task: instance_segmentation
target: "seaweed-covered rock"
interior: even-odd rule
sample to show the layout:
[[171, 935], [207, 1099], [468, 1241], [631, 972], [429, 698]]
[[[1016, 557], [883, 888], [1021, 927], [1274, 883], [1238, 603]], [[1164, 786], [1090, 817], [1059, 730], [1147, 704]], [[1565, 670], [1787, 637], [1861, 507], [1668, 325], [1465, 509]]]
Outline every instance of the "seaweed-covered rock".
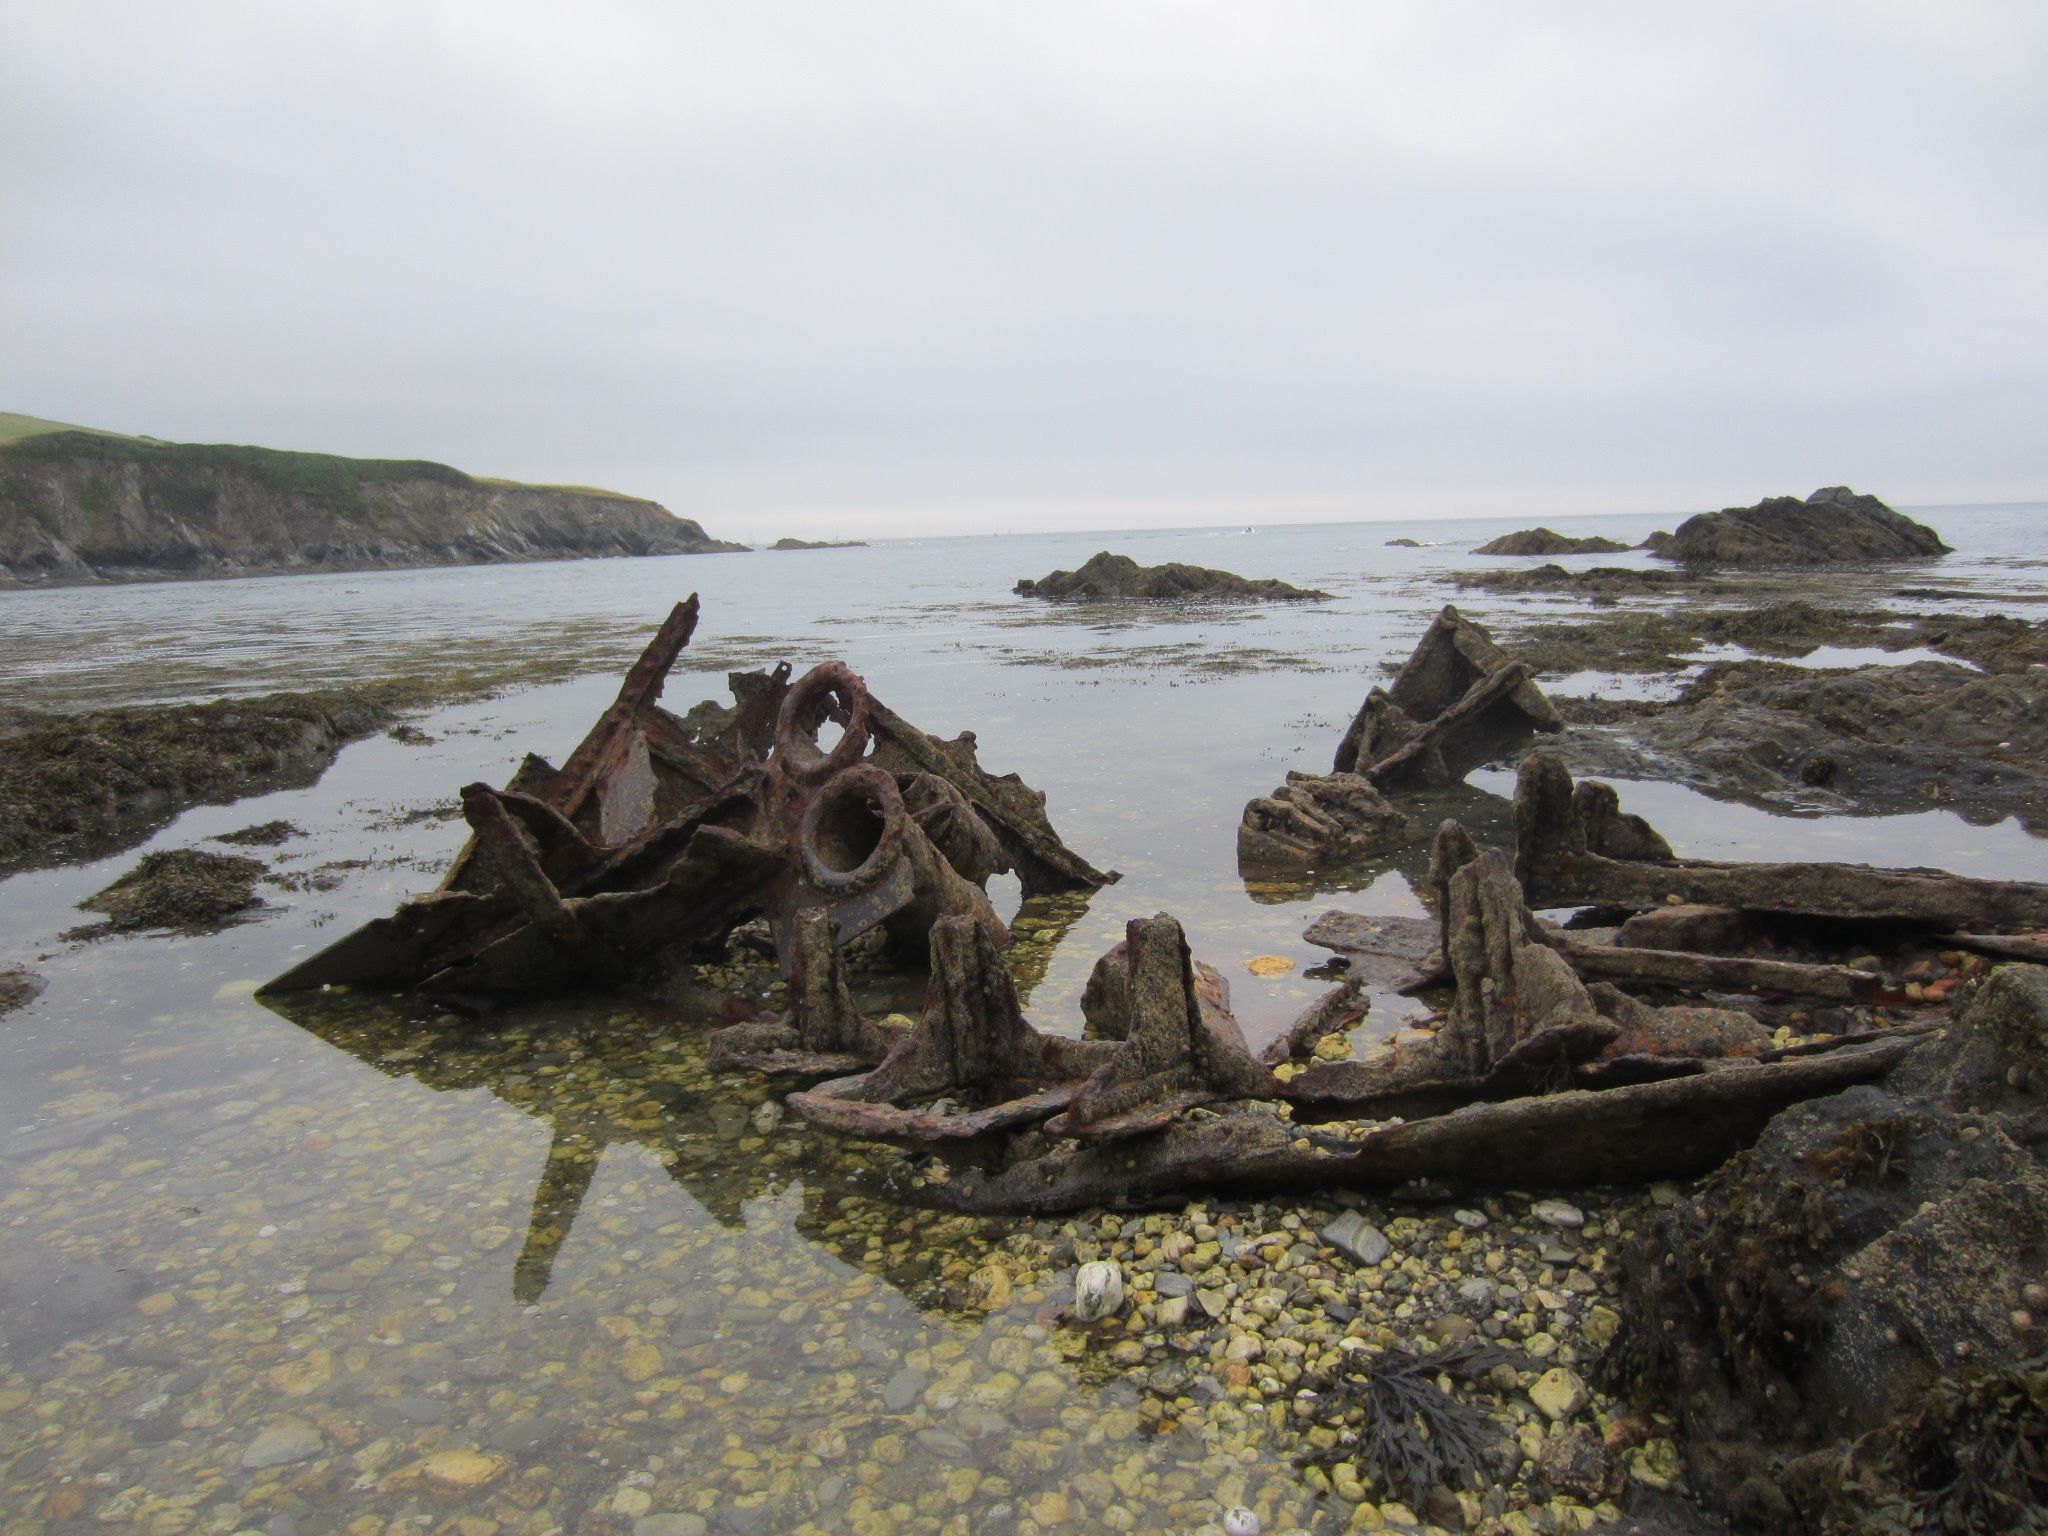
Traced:
[[1563, 749], [1577, 772], [1680, 779], [1714, 795], [1806, 805], [1821, 799], [1864, 814], [1948, 807], [1972, 822], [1988, 823], [2016, 815], [2033, 831], [2048, 824], [2048, 674], [2035, 670], [1986, 673], [1953, 662], [1923, 661], [1843, 670], [1811, 670], [1760, 661], [1711, 665], [1670, 704], [1636, 707], [1601, 729], [1576, 731]]
[[253, 887], [268, 871], [258, 859], [188, 848], [150, 852], [116, 881], [79, 904], [82, 909], [103, 913], [107, 921], [101, 926], [117, 933], [159, 928], [194, 934], [218, 929], [243, 912], [264, 904]]
[[1384, 851], [1416, 838], [1418, 825], [1395, 806], [1367, 779], [1355, 773], [1311, 775], [1290, 771], [1286, 782], [1270, 795], [1247, 803], [1236, 837], [1240, 869], [1294, 869], [1319, 867]]
[[1681, 588], [1691, 589], [1702, 584], [1688, 573], [1662, 569], [1640, 569], [1618, 566], [1599, 566], [1574, 571], [1551, 562], [1531, 568], [1458, 571], [1450, 576], [1457, 588], [1502, 592], [1557, 591], [1598, 601], [1636, 595], [1662, 595]]
[[1048, 599], [1097, 601], [1114, 600], [1170, 601], [1189, 599], [1206, 599], [1231, 601], [1320, 600], [1332, 595], [1319, 590], [1299, 588], [1278, 580], [1246, 578], [1227, 571], [1180, 563], [1140, 566], [1130, 557], [1105, 551], [1097, 554], [1076, 571], [1056, 570], [1039, 580], [1021, 579], [1013, 590], [1019, 595]]
[[25, 1006], [41, 995], [46, 985], [43, 979], [35, 973], [22, 968], [0, 967], [0, 1015], [7, 1014]]
[[245, 795], [313, 783], [346, 743], [381, 729], [393, 719], [393, 704], [375, 687], [224, 699], [209, 703], [137, 706], [61, 715], [27, 712], [0, 720], [0, 870], [41, 862], [140, 834], [188, 804], [226, 802]]
[[1744, 566], [1817, 565], [1939, 556], [1951, 551], [1934, 530], [1901, 515], [1873, 496], [1858, 494], [1842, 486], [1820, 489], [1803, 501], [1790, 496], [1769, 498], [1753, 506], [1694, 515], [1670, 535], [1656, 534], [1644, 545], [1654, 556], [1690, 563]]
[[1563, 554], [1614, 553], [1627, 551], [1631, 546], [1623, 542], [1600, 536], [1575, 537], [1560, 534], [1544, 526], [1502, 535], [1476, 548], [1473, 553], [1482, 555], [1550, 557]]
[[[2041, 1372], [2048, 1293], [2048, 969], [2009, 966], [1994, 973], [1939, 1043], [1921, 1047], [1884, 1080], [1793, 1107], [1776, 1116], [1758, 1142], [1659, 1219], [1628, 1255], [1618, 1375], [1632, 1387], [1664, 1395], [1686, 1421], [1696, 1484], [1736, 1520], [1770, 1530], [2037, 1530], [2048, 1460], [2048, 1391]], [[1939, 1418], [1941, 1454], [1929, 1455], [1928, 1413]]]

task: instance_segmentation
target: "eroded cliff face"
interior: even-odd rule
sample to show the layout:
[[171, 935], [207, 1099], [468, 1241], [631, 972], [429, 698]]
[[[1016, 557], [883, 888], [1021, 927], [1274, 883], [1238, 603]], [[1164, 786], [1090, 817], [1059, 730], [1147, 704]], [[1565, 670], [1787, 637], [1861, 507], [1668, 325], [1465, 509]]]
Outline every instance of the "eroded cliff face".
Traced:
[[363, 460], [244, 447], [130, 441], [58, 432], [0, 446], [0, 585], [321, 571], [625, 555], [723, 552], [745, 547], [712, 539], [694, 520], [675, 517], [654, 502], [605, 492], [480, 480], [443, 465], [420, 461]]

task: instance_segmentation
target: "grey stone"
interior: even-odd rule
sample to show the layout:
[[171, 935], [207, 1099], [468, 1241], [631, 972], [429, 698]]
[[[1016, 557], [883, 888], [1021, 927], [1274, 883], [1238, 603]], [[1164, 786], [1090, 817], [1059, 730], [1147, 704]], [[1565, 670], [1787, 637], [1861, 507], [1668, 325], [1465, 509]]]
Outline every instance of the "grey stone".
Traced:
[[241, 1467], [248, 1470], [263, 1470], [304, 1460], [320, 1455], [325, 1449], [324, 1437], [314, 1426], [302, 1420], [288, 1418], [275, 1421], [262, 1430], [245, 1450], [240, 1459]]
[[1357, 1210], [1346, 1210], [1325, 1225], [1320, 1234], [1322, 1241], [1364, 1265], [1376, 1265], [1391, 1254], [1391, 1243], [1377, 1228], [1366, 1222]]
[[905, 1366], [895, 1373], [884, 1386], [882, 1396], [884, 1408], [891, 1413], [905, 1413], [916, 1403], [926, 1387], [928, 1378], [925, 1373]]
[[694, 1514], [653, 1514], [636, 1519], [633, 1528], [633, 1536], [706, 1536], [709, 1527], [703, 1518]]

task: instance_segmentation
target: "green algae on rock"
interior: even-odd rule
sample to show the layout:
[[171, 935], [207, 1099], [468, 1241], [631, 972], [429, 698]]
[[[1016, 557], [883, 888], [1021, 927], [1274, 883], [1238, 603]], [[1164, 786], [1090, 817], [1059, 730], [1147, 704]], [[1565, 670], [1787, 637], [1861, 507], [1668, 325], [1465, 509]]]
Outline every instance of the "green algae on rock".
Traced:
[[196, 934], [217, 929], [263, 903], [254, 886], [269, 872], [261, 860], [189, 848], [150, 852], [113, 883], [79, 904], [82, 909], [104, 913], [106, 923], [74, 932], [91, 937], [97, 929], [124, 933], [157, 929]]
[[1279, 580], [1246, 578], [1227, 571], [1179, 563], [1142, 567], [1130, 557], [1103, 551], [1074, 571], [1057, 570], [1039, 579], [1020, 579], [1014, 589], [1017, 595], [1068, 601], [1134, 600], [1160, 602], [1200, 599], [1235, 602], [1323, 600], [1332, 595], [1324, 591], [1300, 588]]

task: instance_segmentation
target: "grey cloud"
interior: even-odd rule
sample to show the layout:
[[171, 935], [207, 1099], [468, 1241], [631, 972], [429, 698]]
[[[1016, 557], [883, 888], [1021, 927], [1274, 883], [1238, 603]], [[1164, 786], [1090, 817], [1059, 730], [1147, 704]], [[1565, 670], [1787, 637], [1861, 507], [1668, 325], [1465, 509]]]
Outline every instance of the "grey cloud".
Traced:
[[1190, 520], [1250, 501], [1315, 516], [1532, 506], [1695, 506], [1846, 479], [1904, 500], [2047, 493], [2048, 207], [2040, 178], [2048, 14], [2028, 6], [1473, 5], [451, 4], [300, 6], [13, 0], [0, 27], [0, 406], [168, 435], [438, 457], [486, 472], [621, 484], [738, 533], [939, 526], [978, 505], [1003, 506], [1010, 526]]

